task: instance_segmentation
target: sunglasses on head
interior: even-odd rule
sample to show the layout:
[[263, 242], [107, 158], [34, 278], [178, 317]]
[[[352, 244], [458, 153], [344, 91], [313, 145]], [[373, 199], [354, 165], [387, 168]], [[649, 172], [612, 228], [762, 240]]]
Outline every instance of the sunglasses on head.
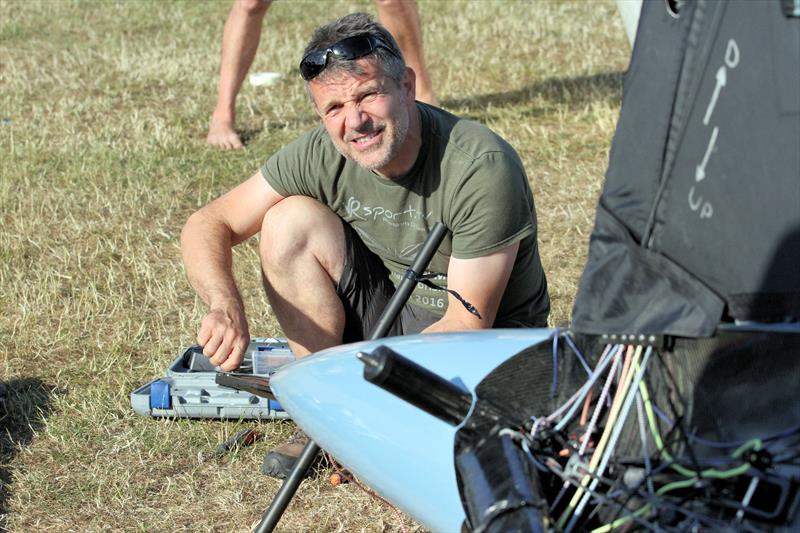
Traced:
[[305, 81], [310, 81], [326, 69], [330, 55], [340, 60], [355, 60], [370, 54], [378, 48], [383, 48], [396, 56], [396, 52], [381, 39], [371, 35], [359, 35], [343, 39], [323, 50], [314, 51], [305, 55], [301, 61], [300, 66], [301, 75]]

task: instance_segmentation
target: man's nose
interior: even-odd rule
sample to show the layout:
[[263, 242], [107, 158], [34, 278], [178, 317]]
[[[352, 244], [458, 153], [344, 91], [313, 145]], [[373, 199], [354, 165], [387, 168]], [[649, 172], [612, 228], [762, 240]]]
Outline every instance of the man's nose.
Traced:
[[367, 115], [363, 112], [358, 104], [347, 106], [346, 117], [346, 128], [353, 130], [359, 130], [368, 119]]

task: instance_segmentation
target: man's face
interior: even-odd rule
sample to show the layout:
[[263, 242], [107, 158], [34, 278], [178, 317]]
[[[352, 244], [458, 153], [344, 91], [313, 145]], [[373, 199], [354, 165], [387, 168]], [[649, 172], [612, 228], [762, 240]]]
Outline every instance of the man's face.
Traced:
[[387, 76], [370, 60], [358, 60], [365, 73], [358, 76], [343, 71], [331, 73], [320, 81], [312, 80], [309, 85], [310, 91], [316, 107], [335, 146], [340, 153], [366, 169], [375, 171], [392, 178], [398, 170], [402, 173], [409, 169], [417, 157], [404, 144], [408, 136], [410, 113], [409, 100], [413, 105], [413, 74], [409, 83], [407, 74], [403, 83], [399, 85]]

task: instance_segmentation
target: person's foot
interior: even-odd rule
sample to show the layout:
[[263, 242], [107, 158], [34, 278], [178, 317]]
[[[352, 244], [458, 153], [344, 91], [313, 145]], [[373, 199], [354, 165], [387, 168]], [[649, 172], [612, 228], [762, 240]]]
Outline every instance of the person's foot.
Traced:
[[262, 465], [262, 473], [274, 477], [281, 479], [285, 479], [291, 471], [304, 448], [309, 440], [308, 436], [298, 427], [294, 432], [287, 440], [270, 451], [264, 458]]
[[218, 119], [212, 116], [208, 134], [206, 140], [208, 144], [226, 150], [240, 149], [244, 146], [239, 136], [234, 129], [233, 121]]

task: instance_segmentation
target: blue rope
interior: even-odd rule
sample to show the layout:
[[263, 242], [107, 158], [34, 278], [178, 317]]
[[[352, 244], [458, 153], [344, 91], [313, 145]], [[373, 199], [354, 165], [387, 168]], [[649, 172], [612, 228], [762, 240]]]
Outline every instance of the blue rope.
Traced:
[[[737, 448], [750, 440], [750, 439], [735, 441], [714, 441], [703, 438], [691, 433], [686, 434], [690, 440], [709, 447], [721, 449], [730, 448]], [[760, 439], [762, 442], [766, 442], [786, 437], [800, 432], [800, 425], [798, 425]], [[653, 403], [652, 407], [657, 416], [670, 426], [674, 425], [673, 421]]]
[[567, 332], [564, 337], [566, 341], [579, 360], [588, 375], [592, 374], [591, 368], [589, 366], [586, 362], [585, 359], [571, 338], [570, 332]]
[[558, 347], [559, 329], [560, 328], [556, 327], [553, 336], [553, 382], [551, 387], [550, 396], [551, 401], [555, 397], [557, 389], [558, 379], [558, 357], [557, 359]]

